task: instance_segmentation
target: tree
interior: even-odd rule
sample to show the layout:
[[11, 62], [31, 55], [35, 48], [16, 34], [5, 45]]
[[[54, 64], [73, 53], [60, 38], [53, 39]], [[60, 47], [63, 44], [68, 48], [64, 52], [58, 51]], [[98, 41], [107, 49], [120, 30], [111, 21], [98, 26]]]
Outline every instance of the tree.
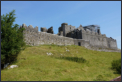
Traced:
[[25, 43], [23, 39], [24, 38], [23, 36], [23, 32], [24, 28], [22, 28], [20, 29], [18, 24], [13, 24], [14, 21], [15, 23], [15, 18], [17, 17], [14, 17], [15, 10], [14, 10], [8, 14], [4, 15], [4, 13], [1, 17], [1, 66], [3, 66], [2, 64], [10, 63], [16, 60], [16, 58], [18, 54], [25, 45]]

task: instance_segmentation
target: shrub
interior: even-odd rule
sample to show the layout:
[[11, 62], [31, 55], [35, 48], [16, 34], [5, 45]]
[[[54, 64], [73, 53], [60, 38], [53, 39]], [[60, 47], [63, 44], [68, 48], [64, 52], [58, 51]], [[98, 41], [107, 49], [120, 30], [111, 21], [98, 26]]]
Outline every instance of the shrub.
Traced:
[[112, 69], [116, 70], [117, 72], [121, 74], [121, 59], [117, 60], [113, 60], [112, 65]]

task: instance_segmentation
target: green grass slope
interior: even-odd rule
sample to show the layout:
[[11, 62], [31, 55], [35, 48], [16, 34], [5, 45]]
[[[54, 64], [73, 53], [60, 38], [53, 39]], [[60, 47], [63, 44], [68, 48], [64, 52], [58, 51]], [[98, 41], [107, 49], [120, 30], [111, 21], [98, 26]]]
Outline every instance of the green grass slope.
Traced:
[[[73, 46], [64, 46], [48, 45], [44, 45], [42, 46], [38, 46], [28, 47], [19, 54], [17, 60], [13, 65], [18, 65], [18, 68], [8, 69], [1, 70], [1, 81], [108, 81], [121, 75], [119, 74], [117, 74], [116, 71], [112, 70], [111, 67], [111, 62], [114, 60], [120, 59], [121, 57], [121, 53], [117, 52], [101, 52], [97, 51], [89, 50], [83, 47], [77, 46], [71, 45]], [[53, 54], [54, 55], [47, 55], [49, 52]], [[66, 51], [66, 47], [68, 51]]]

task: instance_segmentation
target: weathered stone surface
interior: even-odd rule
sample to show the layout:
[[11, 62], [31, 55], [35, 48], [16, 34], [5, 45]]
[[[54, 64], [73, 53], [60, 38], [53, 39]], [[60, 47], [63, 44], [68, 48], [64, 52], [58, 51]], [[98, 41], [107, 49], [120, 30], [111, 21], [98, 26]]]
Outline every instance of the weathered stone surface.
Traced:
[[57, 34], [60, 36], [63, 36], [63, 31], [61, 31]]
[[24, 28], [27, 28], [26, 24], [22, 24], [23, 29]]
[[29, 25], [28, 28], [33, 28], [33, 26], [31, 25]]
[[[116, 40], [111, 37], [110, 38], [106, 37], [106, 35], [105, 34], [101, 34], [100, 29], [97, 29], [97, 31], [92, 31], [94, 28], [92, 27], [91, 31], [90, 28], [87, 28], [87, 25], [86, 28], [82, 27], [82, 25], [81, 25], [77, 28], [74, 27], [76, 26], [68, 25], [67, 23], [63, 23], [63, 25], [62, 23], [60, 28], [59, 26], [59, 32], [56, 36], [56, 34], [52, 34], [54, 33], [53, 31], [53, 27], [50, 27], [47, 31], [46, 27], [41, 27], [41, 31], [43, 32], [38, 32], [38, 27], [33, 28], [33, 26], [31, 25], [27, 27], [24, 23], [21, 27], [21, 28], [25, 28], [27, 29], [23, 32], [25, 37], [25, 42], [30, 45], [48, 44], [67, 45], [78, 45], [83, 46], [87, 48], [92, 49], [91, 47], [102, 48], [102, 49], [98, 51], [105, 51], [104, 49], [110, 48], [108, 49], [118, 50], [117, 49], [117, 45]], [[95, 25], [90, 25], [93, 26]], [[99, 49], [94, 49], [97, 50]], [[108, 50], [110, 51], [112, 50]]]
[[47, 33], [53, 33], [51, 34], [55, 33], [53, 31], [53, 27], [50, 27], [47, 31]]
[[41, 32], [47, 32], [47, 31], [46, 27], [41, 27]]

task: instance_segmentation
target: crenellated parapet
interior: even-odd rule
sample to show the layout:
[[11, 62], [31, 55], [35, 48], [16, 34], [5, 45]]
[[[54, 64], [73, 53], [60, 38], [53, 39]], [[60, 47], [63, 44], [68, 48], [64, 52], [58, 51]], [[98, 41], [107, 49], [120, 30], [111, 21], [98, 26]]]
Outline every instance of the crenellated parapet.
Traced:
[[35, 28], [31, 25], [30, 24], [27, 28], [26, 24], [21, 24], [23, 25], [19, 27], [21, 28], [25, 28], [25, 30], [32, 32], [38, 32], [38, 26], [35, 27]]

